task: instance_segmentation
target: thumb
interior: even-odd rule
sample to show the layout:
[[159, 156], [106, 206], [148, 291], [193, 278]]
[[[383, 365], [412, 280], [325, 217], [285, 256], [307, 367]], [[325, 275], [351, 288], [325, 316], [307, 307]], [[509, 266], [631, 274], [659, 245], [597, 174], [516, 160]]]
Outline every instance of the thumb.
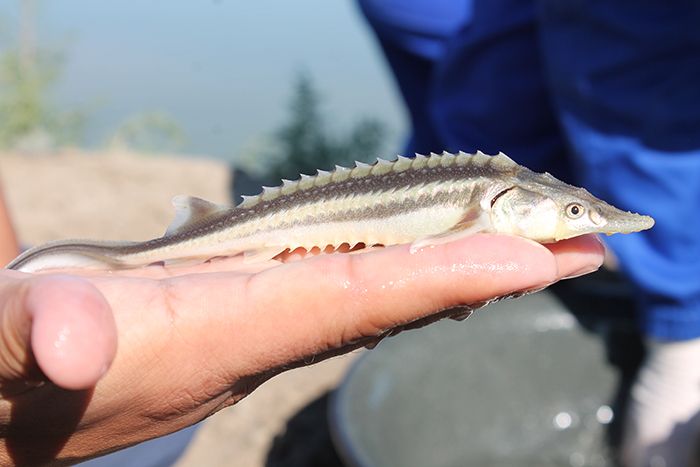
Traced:
[[110, 365], [116, 353], [117, 336], [115, 323], [110, 307], [99, 291], [87, 281], [71, 276], [41, 276], [20, 279], [3, 277], [0, 289], [0, 385], [4, 387], [13, 386], [19, 388], [30, 386], [38, 382], [49, 381], [65, 389], [84, 389], [94, 386]]

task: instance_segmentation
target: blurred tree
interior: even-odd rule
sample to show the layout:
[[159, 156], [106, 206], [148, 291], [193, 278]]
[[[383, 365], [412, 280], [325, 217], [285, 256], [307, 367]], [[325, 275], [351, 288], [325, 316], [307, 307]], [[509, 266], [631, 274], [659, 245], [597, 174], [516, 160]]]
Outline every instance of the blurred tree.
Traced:
[[150, 112], [133, 116], [124, 121], [114, 133], [109, 144], [113, 148], [149, 153], [176, 152], [184, 146], [186, 140], [184, 131], [177, 122], [165, 113], [157, 112]]
[[85, 119], [81, 111], [63, 112], [53, 109], [49, 102], [49, 92], [59, 77], [62, 64], [61, 58], [58, 54], [38, 50], [35, 44], [34, 24], [36, 7], [34, 0], [22, 0], [19, 33], [19, 46], [11, 47], [0, 55], [0, 148], [23, 147], [41, 141], [41, 149], [50, 149], [56, 146], [79, 142], [82, 136]]
[[346, 135], [337, 136], [329, 133], [324, 123], [324, 117], [321, 111], [321, 100], [309, 76], [305, 73], [298, 75], [289, 109], [289, 120], [272, 135], [272, 149], [261, 153], [264, 172], [268, 178], [297, 178], [299, 173], [313, 174], [318, 169], [332, 169], [335, 164], [350, 165], [356, 160], [367, 161], [378, 154], [383, 144], [387, 132], [384, 124], [377, 120], [366, 118], [355, 124]]

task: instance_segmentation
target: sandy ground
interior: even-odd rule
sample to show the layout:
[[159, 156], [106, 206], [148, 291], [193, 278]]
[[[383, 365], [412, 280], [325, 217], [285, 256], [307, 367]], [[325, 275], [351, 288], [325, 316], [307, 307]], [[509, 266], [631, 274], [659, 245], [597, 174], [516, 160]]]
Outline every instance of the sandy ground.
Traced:
[[[172, 216], [171, 197], [178, 194], [189, 194], [220, 203], [229, 203], [229, 170], [225, 164], [201, 158], [193, 159], [137, 155], [125, 153], [97, 154], [70, 151], [46, 156], [0, 154], [0, 178], [21, 242], [27, 245], [58, 239], [77, 238], [139, 240], [162, 235]], [[281, 375], [264, 385], [252, 395], [237, 405], [223, 411], [206, 421], [182, 459], [177, 463], [178, 467], [210, 465], [263, 466], [273, 438], [283, 431], [287, 420], [299, 410], [338, 382], [349, 364], [358, 354], [354, 354]]]
[[31, 244], [64, 238], [88, 238], [130, 240], [139, 240], [161, 235], [174, 215], [170, 200], [174, 195], [187, 194], [201, 197], [217, 203], [228, 203], [229, 170], [225, 164], [209, 160], [135, 155], [126, 153], [97, 154], [73, 152], [66, 152], [49, 156], [0, 154], [0, 173], [5, 194], [20, 238], [23, 243]]

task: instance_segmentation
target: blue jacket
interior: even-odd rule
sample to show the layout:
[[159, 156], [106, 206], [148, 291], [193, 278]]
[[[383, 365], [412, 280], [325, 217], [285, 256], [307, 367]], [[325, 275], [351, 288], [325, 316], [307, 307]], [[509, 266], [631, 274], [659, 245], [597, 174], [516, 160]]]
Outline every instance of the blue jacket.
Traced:
[[360, 0], [360, 6], [376, 33], [408, 107], [413, 130], [406, 153], [451, 150], [504, 152], [534, 170], [549, 172], [589, 189], [592, 193], [622, 208], [651, 215], [657, 220], [654, 229], [634, 235], [616, 235], [606, 239], [637, 292], [640, 323], [645, 334], [660, 340], [679, 340], [700, 337], [700, 26], [700, 4], [694, 1], [576, 0]]

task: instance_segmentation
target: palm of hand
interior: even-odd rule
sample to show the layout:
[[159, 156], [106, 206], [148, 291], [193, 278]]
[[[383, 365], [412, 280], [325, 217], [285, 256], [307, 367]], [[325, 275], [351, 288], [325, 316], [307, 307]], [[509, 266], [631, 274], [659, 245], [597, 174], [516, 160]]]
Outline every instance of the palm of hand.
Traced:
[[[371, 343], [393, 331], [417, 323], [424, 324], [444, 316], [440, 311], [546, 285], [564, 277], [595, 270], [602, 260], [602, 246], [589, 236], [545, 247], [518, 238], [479, 235], [411, 255], [405, 245], [358, 254], [325, 255], [281, 264], [275, 260], [252, 268], [243, 266], [240, 259], [232, 258], [193, 266], [173, 268], [154, 267], [111, 273], [67, 271], [68, 276], [46, 275], [32, 278], [5, 271], [5, 307], [0, 309], [4, 325], [0, 342], [0, 376], [5, 396], [0, 407], [4, 428], [4, 448], [15, 463], [59, 458], [66, 463], [181, 429], [243, 398], [264, 381], [286, 369], [304, 364], [313, 355], [315, 361]], [[27, 379], [50, 383], [37, 386], [24, 384]], [[45, 420], [37, 430], [36, 418]], [[111, 369], [99, 378], [111, 361]]]

